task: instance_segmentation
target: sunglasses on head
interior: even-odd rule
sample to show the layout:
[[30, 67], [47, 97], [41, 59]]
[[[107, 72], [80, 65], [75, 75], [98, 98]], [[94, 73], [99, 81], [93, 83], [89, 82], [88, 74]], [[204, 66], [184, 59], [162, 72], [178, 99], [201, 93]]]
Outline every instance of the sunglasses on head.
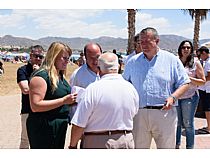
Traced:
[[187, 49], [185, 48], [190, 49], [192, 48], [189, 46], [183, 46], [182, 49]]
[[33, 54], [33, 58], [34, 57], [38, 59], [39, 57], [39, 59], [43, 59], [45, 57], [43, 55], [37, 54]]

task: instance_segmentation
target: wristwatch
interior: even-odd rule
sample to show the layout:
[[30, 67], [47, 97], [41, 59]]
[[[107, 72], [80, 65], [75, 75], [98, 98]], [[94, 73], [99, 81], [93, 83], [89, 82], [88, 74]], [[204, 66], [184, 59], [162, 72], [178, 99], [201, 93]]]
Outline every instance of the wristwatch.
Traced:
[[173, 98], [173, 102], [174, 104], [177, 100], [177, 98], [175, 96], [171, 95], [169, 96]]

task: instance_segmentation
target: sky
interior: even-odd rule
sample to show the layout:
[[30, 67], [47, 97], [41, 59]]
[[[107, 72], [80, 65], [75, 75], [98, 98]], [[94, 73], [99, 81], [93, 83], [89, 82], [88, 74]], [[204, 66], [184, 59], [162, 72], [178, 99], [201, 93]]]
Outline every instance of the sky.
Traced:
[[[113, 5], [113, 8], [101, 9], [101, 6], [95, 8], [91, 6], [84, 7], [84, 5], [74, 8], [69, 8], [56, 6], [50, 7], [46, 3], [44, 8], [37, 7], [33, 8], [26, 4], [25, 7], [12, 5], [5, 8], [12, 8], [10, 9], [0, 8], [0, 37], [6, 35], [10, 35], [18, 37], [25, 37], [33, 39], [37, 39], [48, 36], [59, 37], [65, 37], [69, 38], [76, 37], [82, 37], [91, 39], [106, 36], [128, 38], [127, 27], [127, 12], [126, 7], [118, 8]], [[183, 12], [183, 10], [171, 7], [161, 7], [157, 8], [153, 6], [149, 9], [142, 7], [137, 11], [136, 18], [136, 33], [140, 32], [144, 28], [149, 26], [157, 29], [160, 35], [167, 34], [173, 34], [185, 37], [191, 39], [193, 38], [194, 22], [188, 14]], [[200, 39], [210, 38], [210, 13], [208, 13], [207, 19], [201, 22]]]

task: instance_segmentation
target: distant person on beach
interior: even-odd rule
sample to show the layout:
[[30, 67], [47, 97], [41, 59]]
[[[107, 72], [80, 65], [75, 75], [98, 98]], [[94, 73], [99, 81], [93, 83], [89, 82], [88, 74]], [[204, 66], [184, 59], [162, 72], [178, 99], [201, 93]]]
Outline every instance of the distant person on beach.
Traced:
[[101, 55], [98, 60], [99, 72], [101, 79], [98, 81], [90, 84], [86, 89], [84, 93], [84, 97], [79, 104], [71, 122], [73, 124], [71, 132], [71, 138], [69, 148], [76, 148], [79, 140], [84, 133], [82, 144], [82, 148], [89, 149], [94, 149], [98, 148], [103, 149], [119, 149], [117, 148], [126, 149], [130, 149], [134, 148], [134, 144], [132, 132], [133, 126], [133, 118], [138, 111], [138, 100], [139, 102], [138, 94], [133, 85], [126, 81], [122, 78], [121, 74], [118, 74], [119, 65], [118, 62], [118, 58], [114, 53], [108, 52]]
[[0, 77], [4, 72], [3, 61], [0, 60]]
[[[85, 45], [84, 50], [84, 55], [86, 59], [86, 63], [84, 64], [73, 72], [70, 78], [70, 85], [71, 87], [76, 86], [80, 87], [85, 88], [91, 83], [100, 79], [98, 65], [98, 57], [102, 54], [102, 50], [100, 45], [96, 43], [89, 43]], [[70, 122], [76, 109], [75, 105], [70, 108], [69, 118], [69, 122]]]
[[133, 132], [134, 136], [135, 148], [141, 148], [146, 149], [150, 148], [152, 137], [154, 140], [158, 149], [171, 149], [175, 148], [176, 127], [177, 123], [177, 114], [176, 110], [177, 100], [189, 87], [190, 80], [186, 72], [182, 63], [176, 56], [169, 52], [160, 49], [158, 46], [160, 38], [156, 29], [149, 27], [147, 27], [140, 32], [140, 42], [142, 49], [143, 53], [133, 56], [128, 62], [123, 74], [123, 77], [134, 85], [139, 95], [139, 107], [138, 114], [134, 118], [134, 125]]
[[128, 55], [124, 63], [126, 65], [129, 59], [133, 56], [140, 53], [141, 52], [142, 52], [141, 44], [140, 43], [140, 38], [139, 40], [140, 36], [139, 34], [140, 33], [136, 34], [134, 38], [134, 42], [135, 50], [132, 51], [134, 52], [130, 52], [132, 53]]
[[80, 56], [77, 61], [77, 64], [79, 67], [83, 65], [83, 63], [84, 65], [86, 61], [83, 51], [82, 53], [81, 51]]
[[30, 103], [32, 111], [29, 115], [27, 121], [27, 128], [30, 145], [31, 149], [63, 149], [64, 147], [68, 122], [69, 106], [76, 102], [77, 93], [71, 94], [71, 89], [68, 83], [65, 78], [66, 76], [66, 71], [70, 56], [71, 56], [72, 52], [69, 46], [59, 42], [53, 42], [50, 46], [48, 50], [45, 58], [42, 64], [38, 70], [33, 73], [30, 82], [30, 88], [29, 93], [30, 99]]
[[20, 149], [27, 149], [29, 148], [29, 144], [26, 127], [26, 121], [28, 117], [28, 115], [31, 111], [29, 97], [29, 79], [33, 71], [38, 69], [40, 66], [44, 57], [44, 50], [41, 45], [36, 45], [31, 47], [30, 59], [28, 63], [25, 65], [20, 67], [17, 71], [17, 82], [20, 88], [22, 93], [22, 97], [21, 102], [22, 103], [21, 108], [21, 125], [22, 129], [21, 132], [21, 136]]
[[122, 73], [122, 69], [123, 59], [121, 55], [117, 53], [116, 49], [112, 49], [114, 50], [112, 52], [117, 55], [118, 59], [119, 68], [118, 72], [119, 74]]
[[178, 55], [191, 81], [189, 85], [189, 89], [178, 99], [178, 106], [176, 107], [177, 111], [178, 119], [177, 129], [176, 136], [176, 149], [179, 149], [181, 143], [182, 127], [185, 131], [186, 135], [186, 148], [189, 149], [193, 149], [194, 147], [195, 132], [194, 123], [194, 118], [196, 110], [198, 105], [199, 99], [198, 86], [204, 85], [206, 80], [205, 77], [203, 68], [199, 60], [200, 59], [195, 58], [195, 56], [193, 50], [193, 46], [192, 42], [188, 40], [183, 40], [180, 44], [178, 48]]
[[205, 75], [206, 81], [205, 85], [201, 86], [199, 86], [200, 101], [199, 101], [202, 106], [203, 109], [201, 109], [205, 112], [206, 122], [207, 120], [207, 125], [204, 127], [198, 130], [198, 133], [201, 134], [210, 134], [210, 53], [208, 48], [204, 46], [201, 46], [198, 50], [199, 55], [200, 53], [200, 57], [203, 62], [204, 71]]

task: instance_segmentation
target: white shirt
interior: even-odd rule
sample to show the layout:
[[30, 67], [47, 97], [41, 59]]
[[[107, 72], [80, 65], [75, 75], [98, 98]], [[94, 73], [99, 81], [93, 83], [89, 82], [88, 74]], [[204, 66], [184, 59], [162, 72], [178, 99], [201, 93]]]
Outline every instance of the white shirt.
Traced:
[[87, 64], [83, 64], [83, 65], [74, 71], [71, 76], [70, 81], [70, 85], [71, 87], [75, 86], [79, 86], [80, 87], [85, 88], [91, 83], [95, 81], [100, 79], [100, 76], [98, 75], [94, 72], [88, 68]]
[[79, 104], [71, 122], [71, 123], [81, 127], [85, 128], [85, 132], [101, 131], [114, 130], [133, 130], [133, 118], [137, 113], [139, 108], [138, 103], [139, 105], [139, 99], [138, 94], [132, 84], [124, 80], [120, 74], [108, 74], [103, 76], [100, 80], [91, 84], [86, 88], [83, 100]]
[[[100, 76], [88, 68], [87, 64], [83, 64], [83, 65], [74, 71], [71, 76], [70, 80], [70, 84], [71, 88], [75, 86], [82, 87], [80, 88], [85, 88], [90, 84], [100, 79]], [[77, 106], [70, 106], [69, 113], [69, 118], [70, 120], [73, 116], [77, 108]]]
[[[209, 59], [208, 57], [206, 61], [204, 61], [204, 71], [206, 77], [208, 74], [209, 71], [210, 73], [210, 56]], [[210, 93], [210, 81], [206, 81], [205, 84], [206, 85], [199, 86], [199, 89], [203, 91], [206, 91], [206, 93]]]

